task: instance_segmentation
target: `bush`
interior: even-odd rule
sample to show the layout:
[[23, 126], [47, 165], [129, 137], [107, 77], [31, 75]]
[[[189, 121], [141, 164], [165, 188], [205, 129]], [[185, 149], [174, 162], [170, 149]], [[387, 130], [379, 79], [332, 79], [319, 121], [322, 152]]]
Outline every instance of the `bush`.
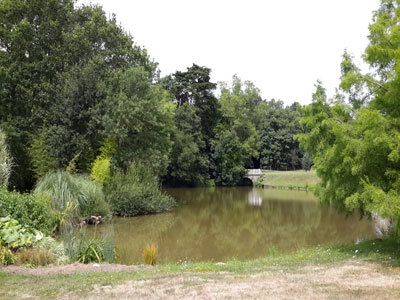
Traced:
[[106, 139], [104, 145], [100, 149], [100, 155], [96, 157], [96, 159], [93, 163], [91, 173], [89, 177], [97, 184], [102, 186], [108, 183], [110, 179], [111, 173], [111, 159], [112, 155], [116, 152], [117, 146], [116, 140], [117, 139], [113, 138]]
[[98, 156], [93, 164], [92, 169], [90, 176], [91, 179], [97, 184], [101, 186], [102, 186], [108, 182], [109, 182], [111, 174], [110, 173], [111, 159], [109, 158], [104, 158], [100, 156]]
[[72, 175], [67, 172], [61, 171], [56, 172], [49, 173], [40, 179], [35, 188], [34, 193], [36, 195], [44, 195], [50, 197], [52, 207], [60, 212], [67, 212], [67, 214], [63, 215], [60, 221], [64, 222], [67, 220], [71, 222], [78, 222], [83, 219], [88, 221], [93, 215], [106, 217], [111, 214], [109, 206], [106, 202], [101, 187], [92, 182], [89, 178], [81, 175]]
[[10, 154], [9, 154], [6, 142], [6, 136], [0, 128], [0, 187], [7, 187], [11, 172], [12, 162]]
[[175, 200], [171, 197], [160, 191], [158, 179], [152, 172], [150, 168], [140, 164], [131, 164], [126, 174], [120, 171], [114, 173], [106, 189], [106, 196], [112, 207], [114, 214], [122, 216], [132, 216], [163, 212], [172, 209], [176, 204]]
[[19, 222], [19, 224], [32, 227], [46, 234], [53, 232], [56, 226], [56, 218], [50, 207], [50, 200], [48, 197], [37, 195], [21, 194], [15, 191], [11, 192], [8, 191], [4, 188], [0, 188], [0, 217], [4, 217], [9, 216]]

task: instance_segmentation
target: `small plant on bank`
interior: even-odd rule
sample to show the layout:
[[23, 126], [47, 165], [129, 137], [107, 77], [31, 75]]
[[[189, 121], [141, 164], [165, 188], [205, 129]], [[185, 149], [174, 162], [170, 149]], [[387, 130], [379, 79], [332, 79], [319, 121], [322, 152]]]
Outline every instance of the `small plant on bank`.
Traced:
[[156, 245], [152, 244], [147, 244], [149, 245], [146, 245], [143, 251], [143, 255], [145, 263], [152, 266], [156, 265], [157, 252], [158, 250]]
[[263, 176], [261, 176], [254, 182], [254, 186], [257, 187], [261, 187], [264, 179]]
[[9, 265], [13, 264], [17, 261], [16, 257], [12, 251], [8, 248], [6, 247], [2, 247], [0, 244], [0, 264], [5, 265]]

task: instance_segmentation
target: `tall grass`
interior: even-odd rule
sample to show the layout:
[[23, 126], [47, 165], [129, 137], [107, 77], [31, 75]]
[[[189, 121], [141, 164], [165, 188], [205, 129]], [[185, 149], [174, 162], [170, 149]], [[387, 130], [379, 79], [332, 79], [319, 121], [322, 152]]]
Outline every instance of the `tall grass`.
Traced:
[[112, 263], [115, 261], [115, 257], [114, 240], [112, 236], [97, 236], [96, 230], [91, 237], [87, 234], [85, 229], [80, 229], [79, 232], [71, 230], [62, 234], [63, 243], [66, 255], [67, 255], [72, 263], [76, 261], [87, 264], [88, 263], [95, 262], [99, 263], [106, 262]]
[[34, 190], [34, 194], [39, 195], [41, 194], [50, 197], [52, 207], [59, 212], [60, 222], [78, 222], [83, 219], [88, 221], [93, 215], [105, 217], [110, 214], [110, 209], [106, 201], [103, 193], [101, 187], [92, 182], [88, 177], [80, 175], [72, 175], [63, 171], [55, 171], [47, 174], [39, 180]]

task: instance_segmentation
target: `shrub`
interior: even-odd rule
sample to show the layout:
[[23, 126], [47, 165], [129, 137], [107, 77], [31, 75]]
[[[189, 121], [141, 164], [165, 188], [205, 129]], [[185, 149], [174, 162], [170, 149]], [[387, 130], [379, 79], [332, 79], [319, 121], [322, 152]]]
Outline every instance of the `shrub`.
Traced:
[[0, 217], [4, 217], [9, 216], [18, 221], [22, 225], [26, 225], [34, 228], [46, 234], [53, 232], [56, 226], [56, 217], [52, 212], [50, 205], [50, 199], [42, 195], [37, 195], [21, 194], [15, 191], [11, 192], [8, 191], [4, 188], [0, 188]]
[[11, 172], [12, 162], [11, 157], [8, 150], [6, 142], [6, 136], [0, 128], [0, 187], [7, 187]]
[[[101, 187], [95, 184], [87, 177], [80, 175], [72, 175], [67, 172], [60, 171], [49, 173], [40, 179], [35, 188], [34, 193], [36, 195], [45, 195], [50, 198], [52, 207], [60, 212], [61, 222], [65, 222], [68, 220], [71, 222], [77, 222], [82, 219], [89, 220], [92, 215], [99, 215], [105, 217], [110, 214], [110, 210], [109, 206], [106, 202]], [[63, 214], [64, 211], [68, 214]]]
[[110, 179], [111, 174], [110, 169], [111, 162], [110, 158], [104, 158], [100, 156], [98, 156], [93, 164], [91, 174], [90, 173], [90, 178], [97, 184], [101, 186], [102, 186], [107, 183]]
[[148, 244], [150, 245], [146, 245], [143, 251], [143, 255], [145, 263], [149, 265], [155, 265], [156, 263], [157, 250], [157, 246], [153, 244]]
[[100, 149], [101, 155], [97, 156], [92, 166], [91, 173], [89, 177], [97, 184], [102, 186], [109, 182], [111, 174], [111, 169], [110, 171], [111, 163], [111, 159], [112, 155], [116, 152], [117, 146], [116, 140], [117, 139], [113, 138], [106, 139], [104, 145]]
[[162, 212], [172, 209], [176, 204], [175, 200], [161, 191], [159, 185], [158, 178], [152, 173], [151, 169], [141, 164], [131, 164], [126, 173], [119, 171], [115, 172], [106, 188], [106, 196], [112, 207], [114, 214], [122, 216], [131, 216]]

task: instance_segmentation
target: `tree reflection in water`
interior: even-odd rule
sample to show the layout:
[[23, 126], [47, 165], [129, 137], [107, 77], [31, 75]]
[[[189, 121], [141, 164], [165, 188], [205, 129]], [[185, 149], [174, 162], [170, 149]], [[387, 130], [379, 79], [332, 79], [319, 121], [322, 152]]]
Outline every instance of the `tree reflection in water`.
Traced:
[[146, 244], [152, 242], [159, 247], [159, 262], [176, 262], [180, 260], [198, 261], [203, 260], [223, 261], [234, 258], [241, 259], [251, 259], [268, 255], [272, 246], [281, 253], [303, 247], [315, 246], [319, 244], [349, 242], [375, 236], [374, 226], [370, 220], [360, 219], [358, 214], [348, 216], [340, 214], [331, 208], [320, 205], [311, 193], [295, 191], [259, 189], [244, 187], [231, 187], [229, 188], [186, 188], [168, 189], [167, 192], [176, 198], [180, 204], [173, 212], [132, 218], [114, 218], [113, 223], [115, 238], [115, 244], [119, 252], [121, 262], [127, 264], [142, 263], [141, 253]]

